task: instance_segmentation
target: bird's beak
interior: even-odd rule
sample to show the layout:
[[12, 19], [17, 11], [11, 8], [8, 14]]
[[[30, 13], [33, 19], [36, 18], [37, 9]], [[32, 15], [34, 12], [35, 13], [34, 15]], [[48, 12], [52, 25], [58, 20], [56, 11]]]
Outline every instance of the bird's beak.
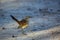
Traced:
[[29, 18], [32, 18], [32, 16], [29, 16]]

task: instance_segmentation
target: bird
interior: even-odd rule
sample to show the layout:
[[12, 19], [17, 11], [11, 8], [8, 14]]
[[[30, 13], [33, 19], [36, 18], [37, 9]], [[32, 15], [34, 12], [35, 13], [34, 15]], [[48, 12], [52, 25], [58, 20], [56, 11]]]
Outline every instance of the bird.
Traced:
[[24, 31], [24, 29], [28, 27], [29, 23], [29, 18], [33, 18], [31, 16], [27, 16], [21, 20], [20, 21], [17, 19], [12, 15], [10, 15], [11, 18], [16, 21], [19, 25], [17, 28], [17, 29], [21, 29], [22, 33], [25, 34]]

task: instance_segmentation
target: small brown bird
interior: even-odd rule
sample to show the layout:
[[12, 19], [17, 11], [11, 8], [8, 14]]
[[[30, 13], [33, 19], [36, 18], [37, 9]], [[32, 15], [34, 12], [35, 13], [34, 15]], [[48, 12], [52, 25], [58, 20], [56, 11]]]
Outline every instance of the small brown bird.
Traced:
[[23, 34], [25, 34], [23, 29], [27, 28], [29, 23], [27, 22], [29, 22], [29, 18], [33, 18], [31, 16], [27, 16], [23, 19], [21, 21], [17, 20], [14, 16], [10, 15], [13, 20], [14, 20], [19, 24], [18, 29], [20, 28]]

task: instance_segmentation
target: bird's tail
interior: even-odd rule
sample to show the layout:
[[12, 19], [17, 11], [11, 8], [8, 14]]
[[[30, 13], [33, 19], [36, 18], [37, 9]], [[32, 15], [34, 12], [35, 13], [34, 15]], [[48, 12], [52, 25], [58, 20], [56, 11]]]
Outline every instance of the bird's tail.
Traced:
[[18, 23], [20, 22], [12, 15], [10, 15], [12, 19], [16, 21]]

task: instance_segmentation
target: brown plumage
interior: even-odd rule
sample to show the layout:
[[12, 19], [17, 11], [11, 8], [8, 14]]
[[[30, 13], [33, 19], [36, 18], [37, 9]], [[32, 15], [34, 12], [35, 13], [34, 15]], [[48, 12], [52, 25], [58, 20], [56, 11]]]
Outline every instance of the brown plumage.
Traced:
[[16, 21], [19, 25], [18, 28], [22, 29], [23, 31], [23, 29], [28, 27], [28, 19], [32, 17], [28, 16], [25, 17], [25, 18], [20, 21], [15, 18], [14, 16], [10, 15], [12, 19]]

